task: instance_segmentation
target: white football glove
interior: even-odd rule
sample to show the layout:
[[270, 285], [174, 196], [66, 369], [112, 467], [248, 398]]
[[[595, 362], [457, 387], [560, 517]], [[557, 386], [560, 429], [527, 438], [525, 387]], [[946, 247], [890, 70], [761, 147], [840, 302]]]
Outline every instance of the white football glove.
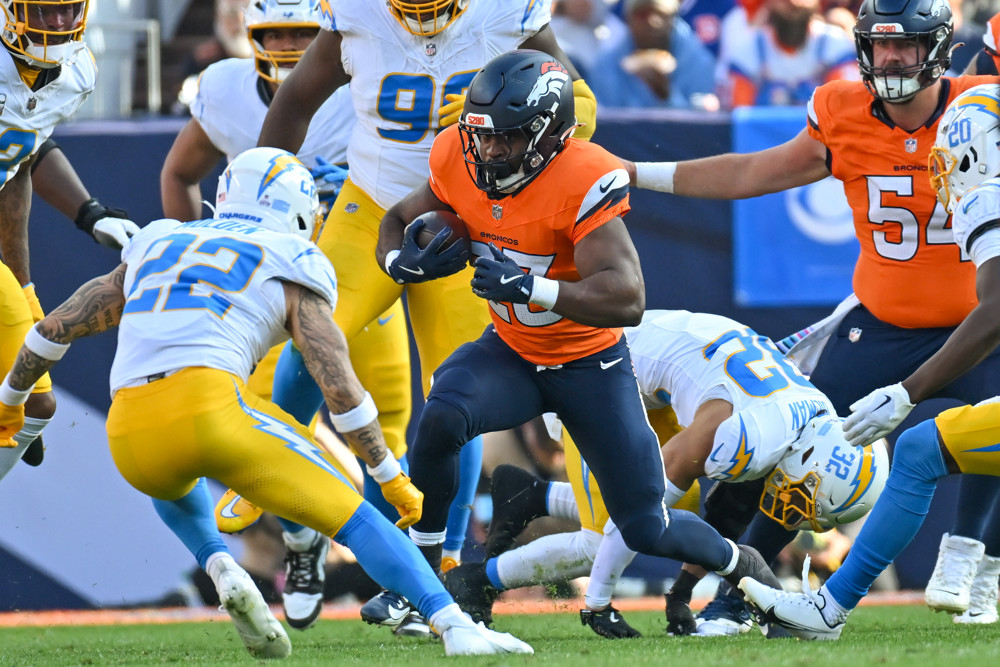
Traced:
[[137, 224], [128, 219], [116, 217], [105, 217], [97, 220], [94, 224], [92, 235], [97, 242], [104, 246], [117, 249], [124, 248], [130, 241], [132, 236], [141, 230]]
[[900, 382], [873, 391], [850, 406], [852, 413], [843, 423], [845, 437], [853, 446], [865, 446], [891, 433], [915, 406], [910, 401], [908, 393]]

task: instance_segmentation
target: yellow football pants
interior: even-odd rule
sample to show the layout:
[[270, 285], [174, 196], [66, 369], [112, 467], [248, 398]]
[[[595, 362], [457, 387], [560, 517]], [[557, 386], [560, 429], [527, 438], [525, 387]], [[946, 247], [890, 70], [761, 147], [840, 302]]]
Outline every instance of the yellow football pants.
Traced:
[[[0, 372], [4, 378], [13, 365], [28, 332], [34, 325], [32, 315], [21, 286], [8, 267], [0, 262]], [[50, 375], [46, 373], [36, 382], [32, 393], [37, 394], [52, 391]]]
[[139, 491], [162, 500], [175, 500], [189, 493], [201, 476], [217, 479], [260, 508], [334, 536], [363, 502], [339, 464], [319, 447], [307, 429], [275, 405], [249, 391], [240, 379], [224, 371], [204, 368], [187, 368], [158, 381], [117, 391], [108, 415], [107, 429], [112, 457], [122, 476]]

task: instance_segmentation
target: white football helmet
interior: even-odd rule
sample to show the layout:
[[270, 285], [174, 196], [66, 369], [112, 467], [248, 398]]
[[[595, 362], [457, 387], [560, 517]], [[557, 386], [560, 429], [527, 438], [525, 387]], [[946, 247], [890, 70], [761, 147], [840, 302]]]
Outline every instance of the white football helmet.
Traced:
[[264, 49], [261, 35], [267, 28], [302, 28], [320, 30], [320, 13], [319, 0], [253, 0], [244, 12], [244, 22], [249, 40], [252, 47], [257, 71], [263, 79], [280, 84], [303, 55], [304, 50], [280, 51]]
[[470, 0], [387, 0], [391, 12], [406, 30], [412, 34], [420, 36], [429, 37], [437, 34], [446, 28], [460, 16], [468, 7]]
[[843, 419], [829, 414], [811, 419], [797, 440], [795, 450], [779, 462], [767, 477], [760, 504], [761, 511], [790, 530], [811, 530], [822, 532], [859, 519], [870, 511], [884, 488], [889, 470], [889, 461], [884, 439], [862, 448], [853, 446], [845, 440], [842, 428]]
[[295, 234], [310, 241], [316, 241], [322, 226], [319, 201], [314, 180], [308, 169], [291, 153], [277, 148], [259, 147], [244, 151], [230, 163], [220, 177], [216, 198], [215, 219], [231, 218], [250, 224], [256, 224], [273, 231]]
[[959, 200], [971, 189], [988, 179], [1000, 176], [1000, 93], [1000, 84], [983, 84], [965, 91], [952, 102], [939, 122], [936, 140], [929, 157], [929, 168], [932, 186], [937, 190], [938, 197], [949, 213], [953, 213]]
[[83, 38], [89, 6], [89, 0], [0, 0], [4, 13], [5, 22], [0, 38], [11, 53], [30, 65], [42, 68], [52, 68], [63, 64], [84, 46]]

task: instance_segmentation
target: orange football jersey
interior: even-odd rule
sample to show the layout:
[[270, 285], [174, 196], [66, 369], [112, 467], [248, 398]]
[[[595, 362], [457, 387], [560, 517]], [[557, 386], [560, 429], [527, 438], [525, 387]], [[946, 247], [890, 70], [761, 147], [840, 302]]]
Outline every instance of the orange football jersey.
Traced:
[[[492, 257], [487, 244], [492, 242], [530, 274], [557, 280], [576, 281], [580, 278], [574, 263], [574, 245], [593, 230], [628, 211], [628, 177], [618, 159], [596, 144], [569, 138], [565, 147], [528, 186], [513, 196], [493, 201], [476, 186], [464, 162], [461, 139], [456, 125], [441, 132], [435, 140], [430, 155], [430, 184], [435, 194], [454, 209], [468, 226], [473, 254]], [[597, 352], [617, 342], [622, 333], [621, 328], [597, 328], [580, 324], [534, 305], [488, 302], [497, 334], [522, 357], [532, 363], [549, 366], [559, 365]]]
[[958, 325], [977, 303], [975, 288], [975, 268], [954, 241], [949, 218], [929, 182], [928, 156], [936, 138], [937, 124], [948, 103], [969, 88], [989, 81], [990, 77], [942, 78], [943, 98], [931, 122], [910, 133], [877, 116], [873, 108], [874, 98], [861, 82], [833, 81], [817, 88], [808, 106], [808, 134], [828, 147], [831, 173], [843, 182], [861, 249], [853, 277], [853, 288], [860, 301], [880, 320], [900, 327], [913, 328], [949, 327]]

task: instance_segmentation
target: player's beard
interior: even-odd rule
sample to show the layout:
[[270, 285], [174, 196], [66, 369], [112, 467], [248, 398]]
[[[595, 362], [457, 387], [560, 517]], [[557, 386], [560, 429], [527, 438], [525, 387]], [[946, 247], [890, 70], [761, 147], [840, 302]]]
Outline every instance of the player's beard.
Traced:
[[798, 50], [805, 44], [809, 33], [809, 26], [814, 14], [811, 9], [800, 9], [784, 14], [772, 13], [768, 20], [773, 29], [778, 43], [787, 49]]

